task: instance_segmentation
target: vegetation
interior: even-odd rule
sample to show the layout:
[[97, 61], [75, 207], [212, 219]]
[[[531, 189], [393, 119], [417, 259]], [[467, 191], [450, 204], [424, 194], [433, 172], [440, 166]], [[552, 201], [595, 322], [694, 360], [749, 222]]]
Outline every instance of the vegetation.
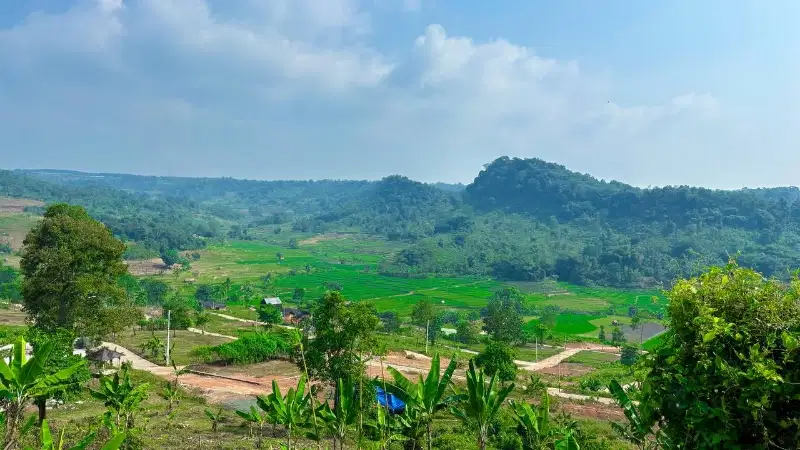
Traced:
[[645, 426], [658, 428], [670, 445], [679, 445], [683, 448], [717, 448], [720, 442], [746, 448], [792, 447], [800, 433], [798, 413], [797, 357], [800, 310], [798, 299], [800, 281], [794, 280], [788, 285], [732, 263], [724, 267], [716, 267], [699, 277], [678, 282], [670, 292], [669, 314], [673, 323], [663, 342], [646, 360], [647, 374], [642, 389], [642, 415]]
[[21, 265], [23, 275], [22, 292], [26, 311], [37, 328], [47, 331], [68, 329], [85, 336], [101, 336], [135, 323], [135, 315], [116, 279], [127, 271], [122, 259], [124, 245], [112, 236], [110, 231], [102, 224], [92, 219], [82, 208], [63, 204], [55, 204], [47, 208], [43, 220], [26, 236]]

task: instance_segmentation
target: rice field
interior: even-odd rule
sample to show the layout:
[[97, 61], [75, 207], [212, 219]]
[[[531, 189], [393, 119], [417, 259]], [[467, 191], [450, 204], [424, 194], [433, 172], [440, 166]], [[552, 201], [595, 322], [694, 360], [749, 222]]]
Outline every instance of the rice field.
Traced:
[[[494, 292], [509, 284], [485, 278], [457, 277], [400, 278], [378, 274], [380, 262], [402, 247], [398, 244], [357, 233], [336, 233], [315, 235], [285, 234], [279, 238], [267, 237], [268, 241], [233, 241], [212, 245], [200, 251], [201, 260], [193, 262], [191, 270], [177, 275], [165, 274], [155, 276], [177, 288], [186, 296], [193, 295], [195, 283], [221, 283], [229, 277], [232, 283], [231, 293], [237, 294], [244, 283], [256, 285], [260, 294], [279, 297], [290, 305], [294, 289], [303, 288], [306, 299], [318, 298], [334, 285], [339, 285], [345, 298], [373, 303], [379, 312], [393, 311], [403, 316], [409, 315], [415, 304], [422, 300], [429, 300], [446, 309], [477, 310], [483, 309]], [[662, 314], [667, 300], [657, 290], [628, 290], [578, 286], [552, 281], [511, 283], [525, 293], [530, 305], [541, 307], [551, 305], [558, 306], [562, 311], [555, 324], [553, 333], [581, 338], [596, 338], [600, 326], [605, 326], [609, 334], [612, 320], [618, 320], [625, 332], [639, 340], [639, 333], [627, 329], [629, 306], [655, 314]], [[230, 315], [253, 317], [255, 313], [248, 311], [245, 304], [254, 305], [260, 297], [230, 307]], [[535, 318], [529, 316], [525, 325], [530, 329], [535, 325]], [[297, 248], [289, 248], [289, 235], [297, 241]], [[272, 273], [271, 281], [265, 285], [262, 277]], [[648, 328], [647, 338], [661, 330]]]

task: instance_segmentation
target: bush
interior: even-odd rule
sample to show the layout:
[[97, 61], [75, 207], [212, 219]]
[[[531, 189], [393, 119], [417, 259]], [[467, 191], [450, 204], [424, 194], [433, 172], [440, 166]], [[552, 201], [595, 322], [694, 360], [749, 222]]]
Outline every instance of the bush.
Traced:
[[604, 388], [604, 384], [602, 379], [598, 376], [594, 374], [588, 374], [580, 379], [579, 384], [580, 389], [591, 392], [598, 392]]
[[207, 363], [213, 361], [214, 358], [215, 348], [211, 346], [198, 346], [190, 351], [189, 356], [194, 360], [200, 362]]
[[253, 333], [242, 336], [237, 340], [214, 347], [213, 351], [222, 362], [236, 364], [252, 364], [275, 359], [281, 356], [287, 356], [291, 354], [294, 349], [294, 342], [288, 341], [282, 336], [275, 333]]

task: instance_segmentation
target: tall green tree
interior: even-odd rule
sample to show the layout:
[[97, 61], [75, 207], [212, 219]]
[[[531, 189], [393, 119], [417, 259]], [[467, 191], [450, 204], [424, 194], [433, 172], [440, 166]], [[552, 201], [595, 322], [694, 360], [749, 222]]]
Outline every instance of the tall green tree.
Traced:
[[677, 282], [668, 294], [671, 324], [662, 344], [650, 354], [645, 362], [647, 375], [643, 384], [640, 403], [645, 426], [657, 426], [674, 446], [698, 449], [736, 448], [758, 449], [795, 447], [800, 437], [800, 311], [800, 280], [783, 283], [732, 263], [724, 267], [715, 267], [698, 277]]
[[23, 275], [22, 293], [27, 314], [37, 327], [46, 330], [65, 328], [73, 330], [79, 335], [101, 336], [107, 332], [103, 318], [104, 308], [126, 305], [127, 296], [116, 280], [128, 270], [122, 259], [125, 245], [113, 237], [109, 229], [89, 216], [83, 208], [65, 204], [55, 204], [48, 207], [43, 218], [29, 233], [24, 241], [22, 259], [20, 264]]
[[487, 386], [483, 371], [476, 371], [474, 363], [470, 360], [467, 375], [467, 391], [454, 397], [456, 404], [450, 408], [452, 414], [460, 419], [466, 426], [475, 428], [478, 436], [478, 446], [480, 450], [485, 450], [488, 441], [490, 425], [497, 415], [506, 398], [514, 388], [513, 383], [499, 389], [495, 388], [495, 377], [492, 377]]
[[501, 381], [506, 382], [516, 380], [517, 368], [515, 361], [516, 355], [512, 347], [506, 342], [493, 339], [489, 339], [485, 347], [475, 359], [475, 363], [488, 375], [493, 377], [497, 376]]
[[417, 302], [412, 309], [411, 318], [412, 323], [423, 328], [427, 327], [430, 321], [434, 320], [437, 314], [436, 308], [430, 299], [424, 298]]
[[502, 289], [494, 293], [489, 300], [484, 321], [484, 329], [494, 340], [505, 342], [512, 342], [520, 339], [522, 335], [522, 326], [523, 324], [522, 313], [524, 309], [524, 295], [517, 289], [512, 287]]
[[260, 305], [258, 312], [259, 321], [269, 324], [279, 324], [283, 322], [283, 315], [280, 308], [274, 305], [268, 305]]
[[356, 380], [364, 374], [366, 359], [363, 355], [373, 353], [377, 347], [376, 331], [379, 321], [373, 306], [367, 303], [346, 301], [340, 291], [331, 291], [326, 293], [313, 310], [313, 325], [315, 338], [307, 343], [305, 357], [310, 375], [315, 378], [332, 383], [341, 378], [351, 377]]

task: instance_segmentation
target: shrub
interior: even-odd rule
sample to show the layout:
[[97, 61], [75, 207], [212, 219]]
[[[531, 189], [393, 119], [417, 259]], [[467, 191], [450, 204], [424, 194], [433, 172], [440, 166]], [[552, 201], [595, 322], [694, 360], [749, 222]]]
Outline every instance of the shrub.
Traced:
[[214, 354], [215, 348], [211, 346], [198, 346], [190, 351], [189, 355], [192, 359], [197, 361], [206, 363], [211, 362], [214, 358]]
[[213, 352], [218, 356], [221, 361], [234, 364], [251, 364], [271, 360], [281, 356], [287, 356], [294, 350], [294, 342], [288, 341], [282, 336], [275, 333], [252, 333], [241, 336], [238, 340], [219, 345], [213, 348]]

